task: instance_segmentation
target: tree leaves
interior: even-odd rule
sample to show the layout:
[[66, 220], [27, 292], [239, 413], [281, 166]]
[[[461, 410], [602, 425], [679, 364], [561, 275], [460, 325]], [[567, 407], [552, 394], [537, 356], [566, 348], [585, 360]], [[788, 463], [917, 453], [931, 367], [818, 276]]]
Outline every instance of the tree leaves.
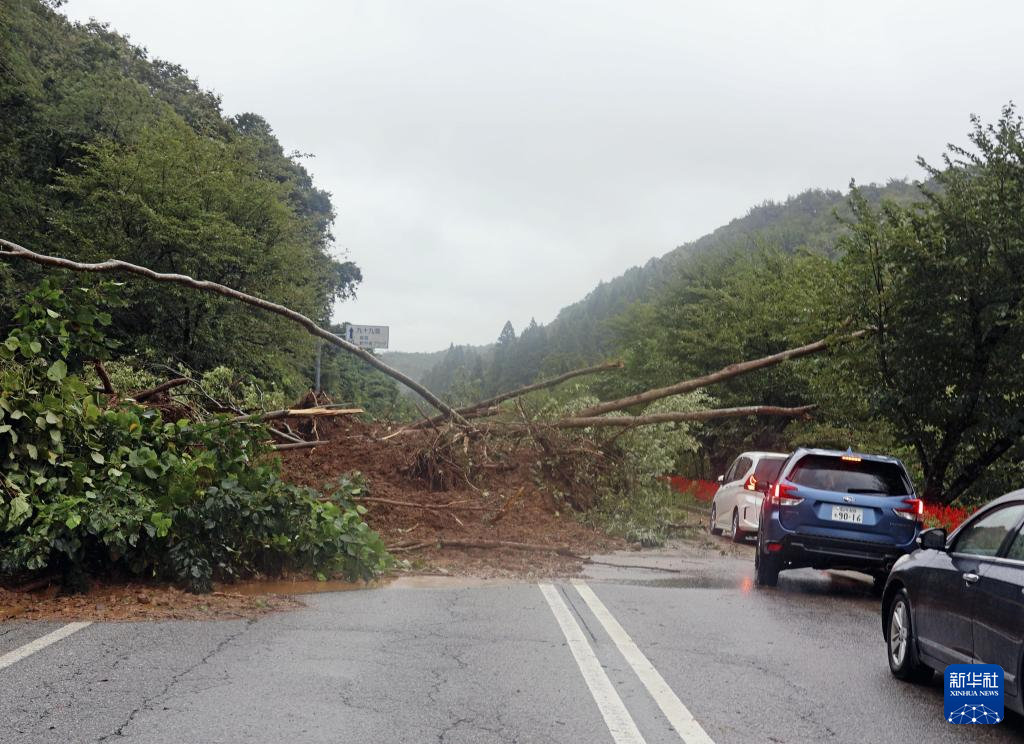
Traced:
[[61, 382], [67, 375], [67, 364], [62, 360], [57, 360], [49, 367], [46, 373], [46, 378], [54, 382]]

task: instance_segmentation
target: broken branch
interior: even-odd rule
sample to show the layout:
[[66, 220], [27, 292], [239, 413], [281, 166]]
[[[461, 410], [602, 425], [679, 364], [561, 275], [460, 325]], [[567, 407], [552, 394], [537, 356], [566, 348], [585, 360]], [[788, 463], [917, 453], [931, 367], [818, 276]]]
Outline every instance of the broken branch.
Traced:
[[328, 442], [320, 440], [316, 440], [318, 441], [289, 443], [281, 444], [275, 444], [270, 448], [274, 451], [283, 451], [312, 448], [327, 444]]
[[190, 378], [175, 378], [149, 389], [137, 393], [132, 396], [136, 402], [142, 402], [169, 390], [192, 382]]
[[101, 359], [95, 359], [93, 362], [94, 369], [102, 384], [102, 393], [109, 395], [116, 395], [115, 391], [108, 373]]
[[474, 505], [467, 505], [458, 503], [438, 504], [427, 504], [382, 498], [374, 497], [365, 497], [359, 496], [352, 499], [361, 503], [377, 503], [404, 507], [419, 508], [433, 511], [443, 509], [473, 511], [490, 511], [489, 507]]
[[250, 416], [240, 416], [233, 420], [239, 422], [254, 420], [271, 421], [289, 418], [305, 418], [326, 417], [348, 415], [363, 413], [363, 409], [359, 408], [343, 409], [318, 407], [305, 409], [283, 409], [260, 414], [254, 414]]

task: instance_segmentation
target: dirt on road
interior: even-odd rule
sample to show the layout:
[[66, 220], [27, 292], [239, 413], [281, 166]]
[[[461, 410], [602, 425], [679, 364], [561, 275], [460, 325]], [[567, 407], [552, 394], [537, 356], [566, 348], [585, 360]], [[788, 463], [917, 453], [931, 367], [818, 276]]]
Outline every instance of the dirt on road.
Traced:
[[[397, 432], [396, 426], [363, 423], [352, 418], [319, 424], [319, 434], [327, 443], [317, 448], [283, 453], [282, 459], [285, 479], [327, 491], [341, 476], [358, 470], [369, 483], [370, 499], [361, 502], [368, 510], [366, 522], [382, 535], [395, 554], [419, 570], [487, 577], [522, 577], [563, 576], [578, 573], [582, 556], [624, 548], [625, 542], [582, 524], [556, 496], [557, 489], [537, 463], [537, 452], [525, 446], [489, 453], [487, 462], [441, 462], [439, 467], [450, 470], [433, 479], [453, 482], [442, 491], [422, 476], [422, 455], [435, 447], [438, 434], [432, 430]], [[503, 542], [528, 545], [547, 550], [503, 547], [494, 544]], [[485, 547], [462, 547], [468, 544], [489, 545]]]

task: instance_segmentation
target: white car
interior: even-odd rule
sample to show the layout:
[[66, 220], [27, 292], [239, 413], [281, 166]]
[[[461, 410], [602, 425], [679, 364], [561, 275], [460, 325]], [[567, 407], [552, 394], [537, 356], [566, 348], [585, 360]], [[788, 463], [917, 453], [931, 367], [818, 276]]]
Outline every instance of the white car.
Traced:
[[776, 479], [788, 454], [769, 452], [744, 452], [738, 456], [725, 474], [718, 477], [719, 487], [712, 500], [708, 531], [714, 535], [721, 535], [724, 529], [729, 529], [733, 542], [743, 542], [748, 535], [757, 533], [765, 483], [772, 483]]

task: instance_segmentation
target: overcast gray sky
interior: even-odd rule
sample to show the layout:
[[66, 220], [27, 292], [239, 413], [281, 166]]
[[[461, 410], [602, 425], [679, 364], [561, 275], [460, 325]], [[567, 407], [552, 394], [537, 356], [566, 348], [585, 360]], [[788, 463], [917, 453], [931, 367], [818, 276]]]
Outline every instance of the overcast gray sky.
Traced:
[[914, 156], [938, 157], [946, 141], [964, 141], [972, 111], [991, 121], [1024, 82], [1024, 58], [1019, 48], [1024, 2], [734, 2], [554, 0], [288, 0], [70, 0], [63, 10], [74, 20], [103, 19], [157, 56], [184, 65], [203, 86], [220, 94], [227, 115], [251, 110], [267, 117], [285, 147], [316, 154], [308, 163], [319, 185], [332, 192], [339, 217], [335, 226], [338, 248], [361, 267], [365, 277], [357, 300], [338, 307], [337, 320], [390, 325], [392, 349], [427, 351], [458, 343], [493, 342], [507, 318], [520, 330], [533, 315], [543, 324], [598, 284], [723, 224], [765, 199], [781, 199], [810, 187], [845, 188], [851, 178], [865, 183], [918, 175]]

